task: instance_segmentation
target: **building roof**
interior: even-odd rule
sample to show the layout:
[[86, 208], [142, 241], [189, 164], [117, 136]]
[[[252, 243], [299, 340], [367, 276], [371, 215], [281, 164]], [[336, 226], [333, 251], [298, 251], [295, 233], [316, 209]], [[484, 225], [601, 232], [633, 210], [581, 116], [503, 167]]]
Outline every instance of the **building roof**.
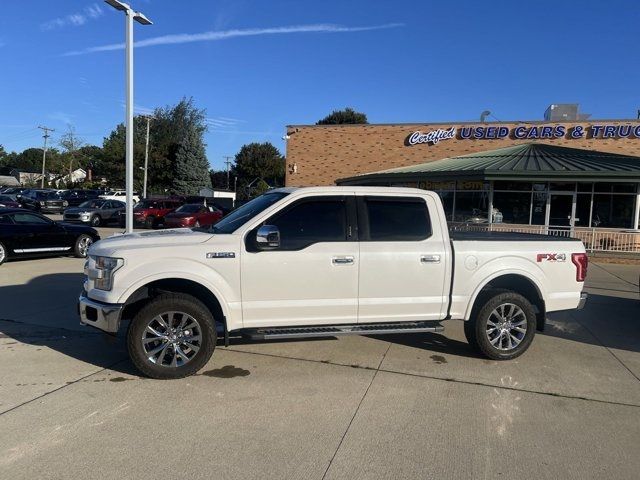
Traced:
[[338, 180], [339, 184], [359, 184], [371, 181], [395, 181], [425, 179], [443, 179], [460, 178], [494, 180], [545, 180], [554, 179], [571, 180], [640, 181], [640, 157], [536, 143], [525, 143], [488, 151], [468, 154], [420, 164], [375, 172]]
[[18, 180], [13, 176], [8, 176], [0, 175], [0, 186], [20, 186], [20, 184]]

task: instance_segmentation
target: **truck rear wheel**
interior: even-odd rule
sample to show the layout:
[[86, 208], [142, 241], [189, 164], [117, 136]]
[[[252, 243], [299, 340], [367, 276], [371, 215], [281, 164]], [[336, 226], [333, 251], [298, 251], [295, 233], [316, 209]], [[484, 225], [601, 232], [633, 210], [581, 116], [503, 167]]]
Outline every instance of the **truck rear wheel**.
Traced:
[[528, 349], [535, 335], [536, 325], [536, 316], [532, 304], [524, 297], [518, 293], [506, 290], [494, 290], [482, 295], [476, 302], [470, 320], [466, 321], [464, 327], [465, 335], [470, 345], [484, 356], [494, 360], [506, 360], [518, 357]]
[[214, 318], [208, 308], [196, 298], [186, 294], [169, 293], [158, 296], [141, 309], [131, 322], [127, 335], [127, 344], [130, 357], [135, 366], [146, 376], [157, 379], [174, 379], [181, 378], [194, 374], [204, 366], [212, 356], [217, 340]]

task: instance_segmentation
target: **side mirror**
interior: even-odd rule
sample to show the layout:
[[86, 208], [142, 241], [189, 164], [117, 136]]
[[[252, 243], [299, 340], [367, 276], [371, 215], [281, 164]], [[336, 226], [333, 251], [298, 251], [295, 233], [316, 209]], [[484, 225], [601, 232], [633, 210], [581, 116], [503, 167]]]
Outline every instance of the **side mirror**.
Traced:
[[280, 247], [280, 233], [278, 227], [271, 225], [264, 225], [258, 228], [256, 239], [256, 243], [258, 248], [262, 250], [268, 250], [275, 249]]

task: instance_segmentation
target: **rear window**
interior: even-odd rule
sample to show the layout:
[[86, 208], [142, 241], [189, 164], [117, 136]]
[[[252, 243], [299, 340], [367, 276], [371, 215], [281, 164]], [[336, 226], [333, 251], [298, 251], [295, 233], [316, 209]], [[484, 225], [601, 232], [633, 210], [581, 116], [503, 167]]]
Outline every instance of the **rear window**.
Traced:
[[365, 231], [365, 240], [376, 241], [419, 241], [428, 238], [431, 234], [431, 224], [426, 203], [421, 198], [403, 197], [399, 198], [381, 197], [365, 197], [364, 202], [365, 216], [367, 220], [368, 239]]
[[0, 225], [4, 225], [11, 224], [13, 223], [9, 215], [0, 215]]

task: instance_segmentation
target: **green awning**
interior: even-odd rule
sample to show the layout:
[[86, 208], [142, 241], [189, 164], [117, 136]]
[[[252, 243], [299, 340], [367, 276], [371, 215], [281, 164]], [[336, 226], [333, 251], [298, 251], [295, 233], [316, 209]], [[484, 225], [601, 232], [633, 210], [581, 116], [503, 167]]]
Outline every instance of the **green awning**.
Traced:
[[396, 182], [426, 180], [465, 179], [482, 180], [520, 180], [603, 181], [611, 182], [632, 181], [640, 181], [640, 157], [536, 143], [526, 143], [503, 148], [453, 157], [410, 166], [380, 171], [337, 180], [338, 185], [365, 185], [374, 182]]

